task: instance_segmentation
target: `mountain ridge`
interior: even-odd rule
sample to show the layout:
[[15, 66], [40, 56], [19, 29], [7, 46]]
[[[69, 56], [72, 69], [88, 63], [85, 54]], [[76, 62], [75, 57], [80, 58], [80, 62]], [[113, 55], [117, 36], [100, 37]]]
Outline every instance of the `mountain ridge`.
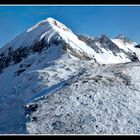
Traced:
[[[7, 64], [11, 59], [11, 57], [4, 60], [8, 55], [13, 53], [13, 58], [18, 53], [20, 53], [24, 56], [20, 56], [22, 57], [26, 56], [31, 53], [27, 52], [31, 50], [34, 52], [39, 52], [43, 50], [41, 49], [48, 48], [50, 45], [51, 47], [50, 42], [54, 42], [58, 45], [59, 43], [63, 44], [63, 51], [66, 51], [75, 56], [79, 58], [92, 59], [99, 63], [122, 63], [126, 62], [135, 61], [135, 58], [133, 61], [132, 57], [136, 58], [137, 53], [136, 52], [134, 47], [138, 44], [125, 37], [122, 35], [118, 35], [115, 39], [111, 39], [105, 35], [101, 35], [101, 37], [99, 38], [95, 37], [94, 40], [92, 36], [90, 39], [90, 43], [88, 44], [84, 38], [82, 41], [82, 35], [80, 40], [80, 36], [76, 36], [72, 31], [63, 24], [56, 20], [50, 17], [46, 19], [39, 22], [30, 28], [26, 30], [27, 31], [23, 33], [18, 36], [10, 42], [0, 49], [0, 56], [5, 58], [0, 58], [0, 67], [7, 67], [2, 65], [8, 65], [3, 63], [5, 60]], [[121, 47], [119, 46], [126, 45], [122, 43], [128, 43], [126, 44], [133, 47], [127, 49], [128, 50], [129, 49], [129, 55], [126, 51], [125, 47]], [[138, 59], [140, 56], [140, 52], [137, 47], [138, 55]], [[104, 62], [104, 58], [109, 58], [109, 60], [105, 61]], [[116, 47], [116, 53], [112, 48], [113, 45], [115, 50]], [[26, 52], [25, 55], [21, 53]], [[110, 48], [107, 47], [110, 46]], [[112, 62], [109, 61], [112, 60]], [[20, 58], [19, 61], [21, 60]]]

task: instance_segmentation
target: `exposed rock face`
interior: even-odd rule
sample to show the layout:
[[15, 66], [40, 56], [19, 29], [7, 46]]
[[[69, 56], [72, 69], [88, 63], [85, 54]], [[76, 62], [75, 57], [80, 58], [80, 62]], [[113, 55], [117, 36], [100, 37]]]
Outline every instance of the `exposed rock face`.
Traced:
[[139, 48], [140, 48], [140, 44], [139, 44], [134, 47]]
[[9, 48], [8, 51], [8, 55], [3, 53], [0, 56], [0, 71], [5, 68], [6, 68], [11, 65], [19, 63], [24, 59], [28, 57], [30, 55], [35, 53], [39, 53], [39, 54], [43, 52], [41, 51], [46, 51], [50, 46], [57, 45], [57, 46], [61, 44], [62, 45], [63, 45], [62, 42], [64, 41], [57, 40], [59, 41], [55, 40], [53, 42], [53, 40], [48, 43], [48, 41], [47, 43], [44, 37], [42, 40], [38, 41], [36, 41], [34, 45], [29, 46], [25, 47], [21, 48], [23, 47], [17, 49], [13, 51], [13, 50]]
[[114, 38], [119, 39], [121, 39], [124, 43], [128, 43], [132, 44], [134, 42], [132, 40], [125, 36], [121, 34], [120, 34]]

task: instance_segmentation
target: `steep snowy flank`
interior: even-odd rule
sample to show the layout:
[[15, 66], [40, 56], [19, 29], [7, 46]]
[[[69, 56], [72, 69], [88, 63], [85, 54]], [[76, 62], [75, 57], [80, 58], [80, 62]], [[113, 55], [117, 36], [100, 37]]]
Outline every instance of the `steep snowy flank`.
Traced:
[[135, 47], [137, 44], [137, 43], [122, 35], [119, 35], [113, 39], [111, 39], [112, 41], [113, 42], [121, 49], [127, 52], [132, 53], [132, 52], [136, 54], [136, 55], [139, 59], [140, 61], [140, 49]]
[[[65, 48], [68, 49], [70, 50], [68, 51], [73, 51], [69, 53], [75, 53], [76, 55], [76, 51], [80, 56], [80, 53], [86, 53], [87, 55], [88, 56], [93, 57], [93, 55], [95, 52], [83, 42], [79, 40], [77, 36], [73, 34], [71, 30], [66, 27], [66, 26], [59, 22], [51, 18], [48, 18], [47, 21], [51, 27], [52, 29], [46, 32], [41, 35], [41, 39], [45, 37], [45, 39], [49, 42], [52, 37], [58, 38], [58, 37], [63, 39], [64, 40], [66, 44], [68, 44], [70, 48]], [[34, 25], [36, 26], [28, 30], [31, 31], [38, 25]], [[45, 20], [44, 22], [41, 22], [45, 24]]]

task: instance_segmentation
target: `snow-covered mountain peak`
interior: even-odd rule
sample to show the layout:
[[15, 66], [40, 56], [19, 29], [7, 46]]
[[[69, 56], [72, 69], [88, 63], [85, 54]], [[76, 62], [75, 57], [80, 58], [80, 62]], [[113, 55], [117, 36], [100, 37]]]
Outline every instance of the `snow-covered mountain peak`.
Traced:
[[37, 28], [39, 28], [41, 26], [45, 25], [49, 26], [49, 23], [47, 19], [46, 19], [44, 20], [43, 20], [39, 22], [30, 28], [26, 30], [28, 31], [26, 32], [30, 32]]
[[114, 38], [117, 39], [118, 39], [124, 42], [124, 43], [128, 43], [131, 44], [135, 43], [135, 42], [128, 38], [128, 37], [121, 34], [118, 35]]
[[77, 36], [68, 28], [63, 24], [56, 20], [52, 18], [48, 18], [46, 19], [41, 21], [36, 24], [30, 28], [26, 30], [26, 31], [19, 35], [17, 37], [0, 49], [0, 54], [3, 52], [5, 52], [6, 55], [8, 49], [11, 48], [13, 49], [11, 50], [15, 50], [22, 47], [28, 47], [35, 44], [35, 42], [39, 41], [40, 40], [45, 37], [48, 41], [53, 37], [55, 36], [55, 38], [58, 37], [66, 38], [70, 36], [72, 38], [77, 38]]
[[101, 42], [106, 42], [111, 39], [107, 36], [108, 35], [102, 34], [100, 38]]
[[115, 38], [119, 38], [117, 39], [121, 38], [125, 38], [126, 37], [122, 34], [117, 35]]
[[45, 31], [46, 29], [45, 28], [49, 28], [48, 27], [55, 29], [56, 30], [60, 30], [58, 31], [62, 30], [68, 32], [66, 31], [73, 32], [71, 30], [62, 23], [50, 17], [46, 19], [39, 22], [27, 30], [27, 32], [30, 32], [36, 29], [38, 29], [44, 27], [44, 28]]
[[61, 29], [65, 31], [67, 31], [71, 32], [71, 30], [63, 24], [60, 22], [54, 19], [49, 17], [48, 19], [47, 17], [47, 20], [53, 27]]

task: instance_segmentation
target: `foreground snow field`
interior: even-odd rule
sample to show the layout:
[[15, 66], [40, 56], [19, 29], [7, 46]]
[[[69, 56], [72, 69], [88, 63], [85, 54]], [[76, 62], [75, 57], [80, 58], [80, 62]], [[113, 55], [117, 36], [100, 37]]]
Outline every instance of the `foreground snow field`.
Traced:
[[115, 38], [111, 39], [105, 35], [93, 38], [86, 35], [75, 35], [67, 26], [52, 18], [48, 18], [48, 19], [41, 21], [20, 35], [0, 49], [0, 134], [82, 134], [124, 134], [128, 133], [133, 134], [140, 134], [140, 77], [139, 73], [140, 69], [140, 51], [139, 44], [122, 35], [120, 35]]
[[[108, 66], [103, 66], [92, 68], [86, 68], [83, 74], [68, 82], [66, 86], [57, 91], [52, 94], [47, 94], [44, 98], [35, 101], [28, 105], [27, 114], [27, 120], [26, 124], [27, 132], [33, 134], [140, 134], [140, 72], [140, 63], [129, 63], [127, 64], [120, 64]], [[30, 107], [36, 106], [32, 112]]]

